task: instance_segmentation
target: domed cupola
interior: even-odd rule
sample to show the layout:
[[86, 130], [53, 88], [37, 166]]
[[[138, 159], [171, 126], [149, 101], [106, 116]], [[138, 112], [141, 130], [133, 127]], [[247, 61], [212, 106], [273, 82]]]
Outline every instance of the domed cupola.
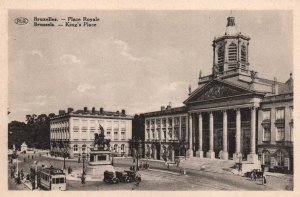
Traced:
[[249, 70], [248, 53], [248, 49], [250, 37], [241, 34], [240, 30], [235, 24], [235, 18], [231, 16], [227, 18], [227, 24], [224, 30], [221, 35], [213, 40], [213, 51], [214, 55], [213, 64], [213, 72], [214, 76], [225, 75], [229, 73], [238, 72], [238, 69], [245, 70]]

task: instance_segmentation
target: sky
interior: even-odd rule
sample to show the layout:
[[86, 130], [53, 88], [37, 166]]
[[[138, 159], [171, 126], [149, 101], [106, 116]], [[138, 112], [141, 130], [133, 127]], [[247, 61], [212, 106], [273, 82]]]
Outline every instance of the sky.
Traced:
[[[200, 69], [203, 76], [211, 74], [213, 58], [212, 40], [224, 31], [230, 11], [110, 11], [100, 10], [78, 11], [38, 11], [10, 10], [9, 15], [9, 57], [8, 98], [10, 115], [9, 120], [25, 121], [26, 114], [41, 114], [58, 113], [58, 110], [68, 108], [81, 109], [85, 107], [115, 111], [125, 109], [127, 114], [133, 114], [159, 110], [161, 105], [167, 105], [170, 101], [174, 107], [183, 105], [183, 101], [188, 97], [188, 88], [191, 84], [192, 90], [196, 89]], [[277, 77], [278, 81], [285, 82], [293, 70], [293, 17], [291, 11], [233, 11], [232, 15], [236, 18], [236, 24], [244, 35], [250, 36], [249, 53], [250, 69], [258, 71], [258, 76], [270, 79]], [[57, 27], [33, 27], [32, 20], [34, 16], [41, 17], [100, 17], [97, 27], [91, 28]], [[15, 25], [14, 19], [21, 16], [28, 18], [30, 22], [26, 25]]]

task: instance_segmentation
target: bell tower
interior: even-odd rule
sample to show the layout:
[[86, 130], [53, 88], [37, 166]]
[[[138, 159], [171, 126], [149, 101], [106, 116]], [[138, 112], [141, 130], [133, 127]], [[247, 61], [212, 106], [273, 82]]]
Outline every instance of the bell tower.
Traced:
[[227, 24], [224, 30], [219, 37], [215, 37], [212, 44], [213, 48], [213, 67], [212, 72], [214, 76], [219, 76], [234, 72], [239, 72], [239, 69], [244, 70], [249, 70], [248, 53], [248, 49], [250, 37], [241, 34], [240, 30], [235, 24], [235, 17], [231, 16], [227, 18]]

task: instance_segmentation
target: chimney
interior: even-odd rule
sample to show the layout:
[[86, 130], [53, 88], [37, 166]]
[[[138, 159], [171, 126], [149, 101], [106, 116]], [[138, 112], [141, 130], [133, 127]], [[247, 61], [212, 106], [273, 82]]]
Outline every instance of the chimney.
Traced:
[[126, 113], [125, 109], [122, 109], [122, 114], [125, 115], [126, 115]]
[[59, 110], [59, 115], [64, 115], [65, 114], [65, 110]]
[[165, 106], [161, 106], [161, 111], [164, 111], [165, 110]]
[[103, 114], [103, 108], [100, 108], [100, 114]]
[[68, 113], [71, 113], [73, 110], [73, 108], [69, 108], [67, 109]]
[[278, 86], [277, 79], [278, 78], [274, 77], [274, 94], [277, 95], [278, 95]]
[[86, 107], [84, 107], [84, 112], [87, 112], [88, 110], [88, 108]]
[[92, 107], [92, 113], [95, 113], [95, 107]]

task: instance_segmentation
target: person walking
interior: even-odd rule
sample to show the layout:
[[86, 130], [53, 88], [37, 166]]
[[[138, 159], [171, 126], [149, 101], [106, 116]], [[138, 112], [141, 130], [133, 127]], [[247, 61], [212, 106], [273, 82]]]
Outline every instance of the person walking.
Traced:
[[86, 175], [82, 174], [81, 179], [81, 184], [85, 184], [85, 176]]
[[267, 181], [266, 179], [266, 175], [265, 172], [263, 172], [262, 177], [262, 185], [266, 185]]
[[253, 174], [254, 178], [253, 176], [255, 182], [257, 179], [257, 173], [258, 172], [254, 171], [254, 176]]
[[14, 177], [14, 170], [15, 169], [11, 168], [11, 179], [15, 178]]

